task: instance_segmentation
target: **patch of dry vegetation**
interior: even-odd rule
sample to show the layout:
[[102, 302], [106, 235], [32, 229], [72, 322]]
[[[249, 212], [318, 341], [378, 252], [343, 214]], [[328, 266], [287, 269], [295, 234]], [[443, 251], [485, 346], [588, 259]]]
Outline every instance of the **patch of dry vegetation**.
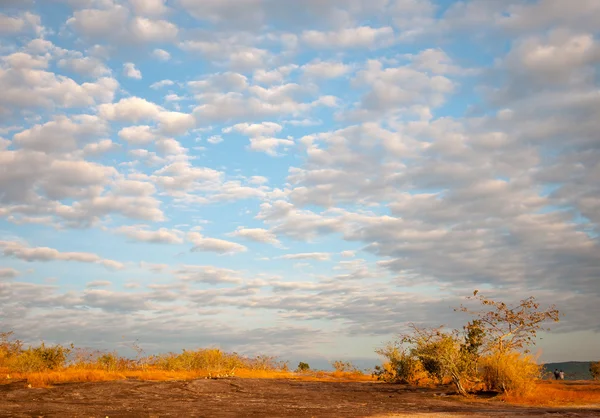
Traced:
[[600, 405], [600, 382], [592, 381], [574, 381], [570, 382], [560, 381], [537, 381], [533, 390], [524, 394], [516, 392], [511, 392], [504, 395], [504, 399], [510, 403], [519, 405], [538, 406], [551, 406], [555, 407], [568, 406]]
[[0, 333], [0, 384], [23, 380], [32, 387], [49, 387], [55, 384], [71, 382], [93, 382], [131, 379], [160, 381], [231, 377], [276, 379], [365, 381], [373, 379], [370, 375], [366, 375], [349, 363], [336, 362], [338, 370], [333, 372], [309, 371], [297, 373], [289, 371], [287, 363], [279, 361], [274, 357], [261, 355], [252, 357], [241, 355], [237, 353], [228, 353], [216, 348], [192, 350], [184, 350], [180, 353], [170, 353], [147, 356], [143, 356], [143, 351], [135, 342], [132, 347], [138, 354], [136, 359], [123, 358], [115, 352], [105, 352], [83, 349], [72, 346], [66, 347], [59, 345], [51, 346], [41, 343], [39, 346], [24, 348], [22, 342], [12, 338], [12, 332]]

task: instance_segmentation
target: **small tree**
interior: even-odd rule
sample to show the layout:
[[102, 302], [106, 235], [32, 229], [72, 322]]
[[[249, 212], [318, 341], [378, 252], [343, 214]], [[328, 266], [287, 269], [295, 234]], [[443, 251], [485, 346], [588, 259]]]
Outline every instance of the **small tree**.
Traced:
[[390, 383], [406, 383], [413, 384], [419, 382], [418, 373], [422, 370], [422, 366], [418, 358], [417, 358], [404, 348], [397, 342], [389, 342], [382, 348], [376, 350], [375, 352], [386, 359], [381, 366], [376, 366], [373, 375], [380, 380]]
[[297, 371], [302, 372], [310, 370], [310, 367], [308, 363], [303, 362], [299, 362], [297, 369]]
[[596, 361], [598, 362], [591, 362], [590, 365], [589, 371], [591, 374], [593, 379], [596, 380], [600, 380], [600, 361]]
[[420, 328], [411, 323], [412, 332], [402, 337], [401, 341], [412, 345], [411, 353], [419, 359], [425, 369], [432, 378], [442, 381], [444, 377], [449, 377], [459, 393], [464, 396], [468, 396], [466, 383], [473, 380], [476, 371], [474, 362], [475, 358], [467, 350], [458, 331], [445, 332], [442, 327], [436, 328]]
[[478, 294], [476, 289], [471, 297], [466, 298], [472, 300], [478, 300], [485, 309], [473, 311], [462, 305], [457, 310], [468, 313], [478, 318], [470, 324], [476, 323], [476, 327], [482, 332], [480, 345], [485, 352], [507, 353], [512, 351], [524, 349], [525, 354], [530, 351], [526, 348], [534, 344], [537, 333], [542, 327], [542, 323], [549, 320], [558, 322], [560, 313], [553, 305], [544, 310], [540, 310], [540, 304], [536, 302], [534, 296], [522, 300], [515, 306], [509, 305], [503, 302], [495, 301]]

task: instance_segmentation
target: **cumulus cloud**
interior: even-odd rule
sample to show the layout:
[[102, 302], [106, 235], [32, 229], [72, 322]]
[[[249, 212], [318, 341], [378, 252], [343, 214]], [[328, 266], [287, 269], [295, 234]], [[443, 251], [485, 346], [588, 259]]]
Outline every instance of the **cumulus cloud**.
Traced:
[[129, 0], [136, 14], [154, 16], [159, 16], [167, 13], [169, 9], [165, 6], [166, 0]]
[[157, 59], [161, 61], [168, 61], [171, 59], [171, 55], [168, 51], [161, 49], [154, 49], [152, 53], [152, 56]]
[[259, 124], [254, 124], [242, 123], [223, 129], [223, 133], [228, 133], [237, 132], [246, 135], [250, 137], [250, 142], [249, 149], [255, 151], [263, 152], [269, 155], [274, 156], [279, 155], [278, 149], [281, 148], [286, 149], [289, 147], [294, 145], [294, 141], [290, 138], [286, 139], [282, 139], [271, 136], [283, 129], [282, 125], [272, 122], [263, 122]]
[[215, 285], [220, 284], [239, 284], [243, 282], [240, 272], [234, 270], [221, 268], [210, 266], [193, 266], [187, 265], [176, 271], [175, 276], [180, 280], [188, 282], [197, 282]]
[[214, 238], [205, 237], [198, 232], [187, 232], [187, 240], [194, 244], [192, 251], [214, 252], [221, 254], [233, 254], [247, 251], [247, 247], [230, 241]]
[[134, 63], [125, 63], [123, 66], [123, 72], [126, 77], [131, 78], [138, 79], [142, 79], [142, 75], [140, 71], [136, 68]]
[[361, 27], [342, 29], [338, 31], [324, 32], [311, 30], [303, 32], [301, 38], [304, 43], [313, 48], [374, 48], [388, 46], [394, 41], [394, 32], [392, 28], [388, 27], [374, 28], [367, 26], [361, 26]]
[[55, 249], [47, 247], [29, 247], [25, 244], [14, 241], [0, 241], [0, 247], [4, 256], [9, 257], [13, 257], [28, 262], [41, 261], [45, 262], [58, 260], [65, 261], [75, 261], [85, 263], [96, 263], [101, 264], [110, 269], [123, 269], [124, 265], [116, 261], [104, 259], [96, 254], [83, 252], [61, 252]]
[[175, 84], [172, 80], [165, 79], [154, 83], [153, 84], [149, 86], [154, 89], [158, 89], [167, 86], [171, 86]]
[[[206, 342], [242, 349], [260, 348], [265, 335], [277, 350], [294, 345], [310, 351], [332, 346], [331, 341], [362, 340], [351, 352], [371, 356], [371, 348], [401, 331], [405, 320], [434, 325], [476, 287], [508, 302], [533, 293], [544, 303], [555, 303], [566, 315], [554, 330], [578, 341], [576, 359], [587, 360], [600, 330], [588, 318], [597, 317], [600, 204], [598, 64], [600, 60], [597, 1], [583, 1], [576, 7], [558, 0], [453, 2], [400, 0], [230, 0], [214, 1], [68, 0], [69, 8], [57, 8], [57, 19], [34, 15], [14, 0], [0, 16], [0, 31], [5, 38], [0, 59], [0, 217], [4, 222], [0, 255], [11, 265], [0, 268], [0, 298], [7, 325], [23, 339], [87, 342], [116, 342], [133, 333], [162, 351], [197, 345], [199, 331]], [[84, 290], [66, 290], [58, 273], [55, 285], [41, 285], [48, 261], [81, 262]], [[125, 91], [113, 77], [123, 76], [124, 65], [144, 56], [153, 62], [132, 91]], [[98, 266], [120, 270], [123, 262], [101, 258], [101, 247], [117, 252], [139, 271], [126, 283], [119, 272], [85, 277]], [[545, 359], [572, 359], [574, 344], [555, 343], [543, 345]], [[195, 253], [164, 246], [150, 258], [135, 249], [148, 243], [187, 244]], [[45, 246], [37, 247], [18, 240], [25, 224], [34, 224]], [[254, 330], [247, 330], [235, 321], [242, 314], [252, 317]], [[65, 242], [77, 243], [80, 237], [86, 246], [63, 252]], [[202, 258], [231, 253], [206, 266]], [[252, 250], [230, 240], [252, 242]], [[134, 64], [126, 71], [141, 78]], [[459, 319], [449, 318], [450, 326], [461, 326]], [[199, 328], [198, 316], [211, 319]], [[279, 330], [270, 328], [275, 317]]]
[[229, 235], [247, 239], [252, 241], [271, 244], [277, 246], [281, 246], [280, 242], [277, 238], [275, 234], [268, 230], [261, 228], [251, 228], [239, 227]]
[[95, 77], [99, 77], [111, 74], [111, 70], [99, 59], [95, 57], [83, 56], [76, 55], [72, 57], [60, 59], [58, 62], [58, 66], [69, 70], [80, 75]]
[[[172, 41], [177, 38], [179, 31], [178, 27], [171, 22], [163, 19], [158, 19], [154, 17], [136, 16], [131, 15], [128, 8], [123, 5], [115, 4], [109, 4], [104, 8], [89, 8], [76, 10], [66, 23], [68, 27], [89, 39], [102, 39], [115, 40], [120, 39], [130, 43], [146, 43]], [[136, 3], [136, 10], [140, 10], [157, 12], [160, 8], [153, 3], [141, 2]], [[156, 13], [143, 13], [147, 15]]]
[[166, 228], [160, 228], [157, 230], [148, 230], [148, 225], [133, 225], [131, 226], [123, 226], [116, 229], [115, 232], [122, 234], [133, 240], [142, 242], [153, 243], [176, 244], [180, 244], [184, 242], [183, 236], [184, 236], [183, 232], [176, 230], [170, 230]]
[[21, 273], [15, 269], [11, 268], [0, 268], [0, 279], [11, 279], [16, 277]]
[[310, 63], [306, 64], [301, 67], [303, 71], [304, 75], [313, 78], [321, 78], [325, 79], [336, 78], [344, 75], [349, 72], [351, 68], [347, 65], [343, 63], [337, 62], [315, 61]]

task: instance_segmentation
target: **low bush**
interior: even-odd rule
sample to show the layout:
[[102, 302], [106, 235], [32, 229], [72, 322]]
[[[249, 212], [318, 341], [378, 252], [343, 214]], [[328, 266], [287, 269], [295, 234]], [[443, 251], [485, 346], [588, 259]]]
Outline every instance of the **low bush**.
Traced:
[[336, 360], [338, 361], [333, 361], [331, 364], [332, 366], [336, 372], [346, 372], [353, 373], [361, 371], [350, 361], [346, 361]]
[[67, 348], [60, 345], [47, 346], [43, 343], [37, 347], [30, 347], [26, 350], [22, 350], [18, 353], [13, 353], [7, 358], [5, 366], [11, 371], [18, 372], [41, 372], [47, 370], [57, 370], [63, 368], [66, 363], [67, 357], [72, 348]]
[[590, 364], [589, 371], [592, 376], [593, 379], [596, 380], [600, 380], [600, 361], [596, 361], [598, 362], [591, 362]]
[[375, 352], [386, 359], [381, 366], [376, 366], [373, 375], [378, 379], [390, 383], [399, 383], [418, 384], [424, 377], [423, 366], [418, 359], [395, 343], [390, 343]]
[[537, 380], [541, 377], [542, 371], [542, 367], [536, 363], [535, 359], [530, 356], [514, 352], [507, 353], [495, 353], [485, 356], [480, 359], [478, 368], [480, 377], [486, 389], [508, 393], [515, 393], [524, 396], [530, 393], [535, 389]]

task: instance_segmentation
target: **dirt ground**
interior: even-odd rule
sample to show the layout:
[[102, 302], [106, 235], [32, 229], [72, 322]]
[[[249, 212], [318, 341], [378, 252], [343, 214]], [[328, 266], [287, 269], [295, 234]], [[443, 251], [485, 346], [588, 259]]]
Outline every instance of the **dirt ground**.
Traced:
[[380, 383], [320, 382], [284, 380], [227, 378], [229, 379], [159, 382], [130, 380], [92, 383], [73, 383], [57, 385], [52, 388], [27, 388], [23, 381], [0, 386], [0, 417], [224, 417], [395, 417], [414, 416], [437, 417], [447, 416], [460, 417], [569, 417], [600, 416], [600, 408], [579, 408], [549, 409], [514, 407], [492, 399], [466, 402], [455, 396], [448, 396], [439, 389], [429, 389]]

